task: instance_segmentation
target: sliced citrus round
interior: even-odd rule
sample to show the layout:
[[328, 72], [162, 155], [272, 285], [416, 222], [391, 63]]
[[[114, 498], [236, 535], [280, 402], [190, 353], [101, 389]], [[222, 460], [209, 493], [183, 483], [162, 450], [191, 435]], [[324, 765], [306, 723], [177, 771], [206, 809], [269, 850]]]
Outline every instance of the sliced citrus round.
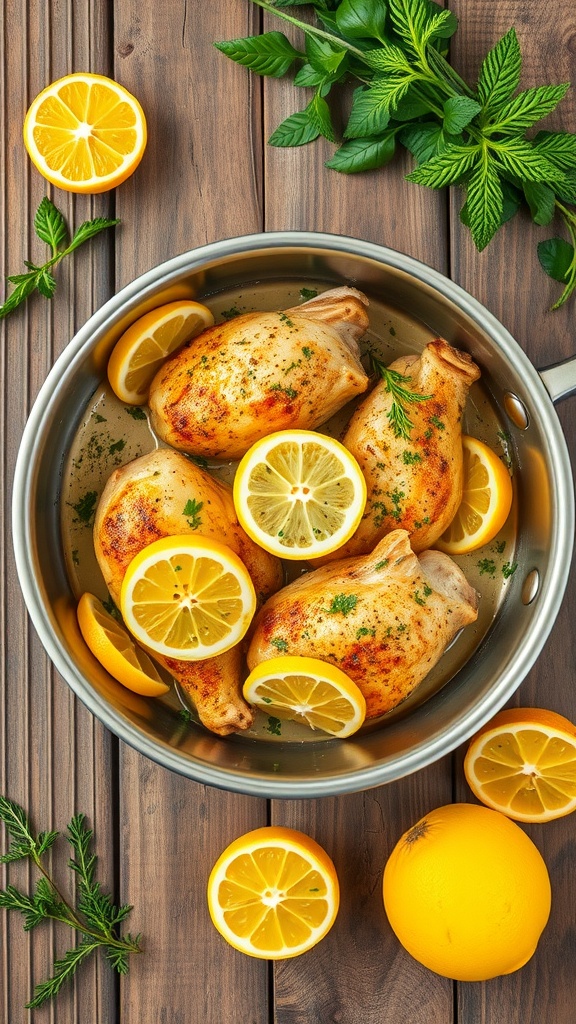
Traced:
[[253, 669], [243, 685], [243, 696], [247, 702], [282, 719], [288, 719], [305, 723], [312, 729], [319, 729], [339, 738], [350, 736], [358, 730], [364, 722], [366, 711], [366, 703], [362, 692], [353, 680], [336, 666], [316, 658], [285, 655], [262, 662]]
[[183, 535], [162, 538], [142, 549], [129, 563], [121, 588], [120, 602], [123, 619], [131, 633], [148, 648], [166, 657], [184, 660], [203, 660], [224, 652], [241, 640], [249, 626], [256, 608], [256, 594], [248, 571], [238, 556], [225, 545], [208, 538]]
[[159, 696], [167, 692], [170, 688], [159, 674], [155, 666], [147, 654], [136, 645], [128, 633], [114, 617], [108, 613], [101, 601], [90, 593], [84, 593], [80, 599], [77, 609], [78, 621], [82, 635], [89, 649], [108, 672], [119, 682], [134, 692], [147, 696]]
[[461, 555], [477, 549], [492, 540], [505, 524], [511, 508], [513, 495], [510, 473], [493, 450], [479, 439], [463, 435], [464, 479], [462, 501], [451, 523], [434, 546], [450, 555]]
[[51, 183], [67, 192], [96, 194], [116, 187], [132, 174], [140, 162], [146, 146], [147, 134], [145, 115], [137, 99], [118, 83], [104, 76], [90, 73], [74, 73], [57, 80], [45, 88], [33, 101], [27, 112], [23, 128], [25, 146], [35, 167]]
[[209, 877], [207, 894], [210, 914], [215, 927], [233, 947], [254, 957], [274, 960], [294, 957], [309, 950], [328, 933], [337, 915], [339, 904], [339, 884], [334, 864], [324, 850], [310, 837], [298, 831], [278, 826], [268, 826], [257, 829], [238, 838], [227, 847], [216, 862]]
[[182, 300], [166, 304], [143, 315], [128, 328], [115, 345], [108, 363], [108, 378], [113, 391], [121, 401], [131, 405], [141, 405], [147, 401], [150, 385], [155, 374], [164, 360], [214, 322], [213, 314], [206, 306], [191, 300]]
[[475, 796], [485, 804], [516, 820], [526, 822], [543, 822], [567, 815], [576, 809], [576, 726], [566, 718], [552, 711], [534, 708], [520, 708], [501, 711], [472, 739], [465, 757], [464, 768], [467, 781]]
[[342, 444], [328, 436], [313, 431], [293, 429], [275, 432], [257, 441], [240, 461], [234, 480], [234, 502], [239, 521], [248, 535], [265, 550], [287, 559], [304, 559], [315, 558], [336, 550], [350, 538], [359, 524], [366, 502], [366, 483], [358, 463]]

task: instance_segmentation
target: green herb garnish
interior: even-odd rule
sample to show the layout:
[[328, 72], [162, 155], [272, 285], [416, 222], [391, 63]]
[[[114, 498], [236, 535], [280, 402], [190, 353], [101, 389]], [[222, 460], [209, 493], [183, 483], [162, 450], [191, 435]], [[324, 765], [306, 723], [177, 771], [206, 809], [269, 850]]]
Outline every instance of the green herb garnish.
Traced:
[[340, 613], [346, 616], [356, 607], [359, 598], [353, 594], [338, 594], [333, 597], [330, 607], [323, 610], [330, 614], [335, 614]]
[[54, 961], [52, 977], [36, 985], [34, 997], [26, 1004], [26, 1008], [36, 1008], [57, 995], [63, 985], [95, 949], [102, 948], [111, 967], [120, 974], [128, 973], [128, 954], [141, 952], [140, 935], [118, 934], [118, 925], [125, 920], [132, 909], [130, 905], [115, 906], [95, 879], [96, 855], [90, 850], [94, 832], [85, 826], [83, 814], [73, 815], [66, 836], [74, 855], [67, 863], [76, 876], [77, 902], [75, 906], [64, 896], [43, 861], [44, 856], [54, 845], [60, 834], [56, 831], [43, 832], [34, 837], [26, 812], [14, 802], [0, 795], [0, 818], [6, 826], [11, 842], [8, 852], [0, 858], [0, 864], [29, 858], [41, 874], [31, 895], [22, 892], [9, 883], [0, 893], [0, 905], [8, 910], [16, 910], [22, 913], [26, 932], [48, 919], [64, 922], [81, 935], [80, 943]]
[[146, 414], [143, 408], [139, 406], [126, 406], [125, 411], [135, 420], [146, 420]]
[[199, 514], [203, 506], [203, 501], [198, 502], [194, 499], [188, 499], [183, 510], [183, 515], [187, 517], [187, 522], [191, 529], [194, 530], [198, 529], [202, 523], [202, 520]]
[[72, 506], [77, 515], [79, 521], [87, 525], [90, 523], [94, 515], [98, 496], [96, 491], [89, 491], [79, 499], [79, 501]]
[[406, 386], [410, 383], [411, 378], [389, 369], [372, 353], [371, 360], [375, 370], [382, 378], [385, 384], [385, 391], [392, 396], [392, 403], [387, 415], [395, 437], [410, 440], [410, 433], [414, 425], [407, 412], [406, 406], [432, 399], [432, 395], [422, 395], [412, 391]]
[[280, 653], [286, 653], [288, 650], [288, 644], [286, 640], [282, 638], [276, 637], [270, 640], [271, 645], [275, 647]]
[[282, 725], [281, 720], [273, 716], [268, 716], [268, 723], [266, 727], [271, 734], [281, 736], [281, 727]]
[[51, 269], [86, 241], [102, 231], [119, 223], [119, 219], [98, 218], [82, 223], [69, 242], [69, 232], [62, 214], [45, 195], [37, 209], [34, 220], [34, 230], [38, 238], [51, 248], [51, 256], [42, 266], [24, 260], [29, 272], [7, 277], [7, 281], [16, 286], [0, 308], [0, 319], [6, 317], [19, 306], [36, 290], [46, 298], [52, 298], [56, 289], [56, 280]]
[[518, 92], [522, 63], [520, 47], [514, 27], [501, 38], [482, 61], [476, 85], [471, 88], [448, 62], [448, 41], [459, 26], [455, 14], [431, 0], [310, 0], [315, 20], [309, 24], [283, 9], [302, 5], [303, 0], [251, 0], [259, 7], [303, 31], [303, 47], [299, 50], [279, 31], [215, 43], [216, 47], [233, 60], [261, 76], [281, 77], [297, 68], [293, 85], [314, 91], [306, 106], [282, 121], [267, 142], [275, 147], [303, 146], [321, 136], [335, 144], [338, 137], [327, 98], [341, 83], [352, 80], [357, 83], [343, 136], [327, 166], [345, 174], [380, 168], [392, 161], [399, 143], [413, 155], [417, 167], [406, 176], [410, 182], [435, 189], [456, 185], [467, 193], [459, 216], [481, 252], [502, 226], [524, 206], [538, 225], [548, 225], [557, 215], [570, 239], [555, 237], [539, 244], [538, 255], [544, 271], [565, 286], [553, 309], [561, 305], [576, 290], [576, 214], [571, 207], [576, 201], [576, 134], [564, 131], [532, 133], [533, 126], [549, 115], [565, 96], [570, 83], [534, 87]]

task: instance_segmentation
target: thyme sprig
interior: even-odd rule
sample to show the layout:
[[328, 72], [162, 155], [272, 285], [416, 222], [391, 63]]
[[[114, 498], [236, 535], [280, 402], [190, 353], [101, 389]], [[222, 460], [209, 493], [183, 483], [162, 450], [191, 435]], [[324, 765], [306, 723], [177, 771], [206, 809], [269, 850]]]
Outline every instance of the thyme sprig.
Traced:
[[433, 395], [425, 395], [412, 391], [406, 386], [410, 383], [412, 378], [404, 375], [397, 371], [387, 368], [372, 352], [370, 358], [375, 370], [381, 377], [385, 384], [385, 391], [392, 396], [392, 403], [387, 415], [395, 437], [410, 440], [410, 434], [414, 425], [407, 411], [406, 406], [431, 399]]
[[94, 831], [86, 827], [84, 814], [73, 815], [66, 836], [74, 855], [67, 863], [76, 876], [77, 906], [73, 905], [62, 893], [42, 860], [61, 834], [57, 831], [42, 832], [35, 836], [23, 807], [0, 795], [0, 818], [12, 839], [8, 852], [0, 857], [0, 864], [29, 858], [41, 873], [33, 892], [30, 896], [9, 883], [0, 893], [0, 907], [20, 912], [24, 918], [24, 930], [29, 931], [45, 920], [54, 920], [68, 925], [81, 936], [79, 943], [55, 960], [51, 977], [36, 986], [33, 998], [26, 1004], [26, 1008], [36, 1008], [57, 995], [65, 982], [73, 976], [78, 968], [95, 949], [102, 948], [111, 967], [122, 975], [128, 972], [128, 954], [141, 952], [140, 935], [118, 934], [118, 925], [125, 920], [132, 909], [130, 905], [115, 906], [95, 878], [97, 858], [91, 848]]

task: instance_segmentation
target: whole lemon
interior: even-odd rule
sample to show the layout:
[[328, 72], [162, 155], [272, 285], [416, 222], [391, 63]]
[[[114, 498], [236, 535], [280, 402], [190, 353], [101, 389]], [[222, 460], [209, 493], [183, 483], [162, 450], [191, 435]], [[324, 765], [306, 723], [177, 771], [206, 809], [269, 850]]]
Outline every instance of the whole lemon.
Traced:
[[403, 835], [390, 855], [384, 871], [383, 892], [385, 909], [391, 926], [401, 943], [414, 958], [438, 974], [460, 981], [482, 981], [517, 970], [531, 958], [550, 915], [551, 891], [547, 868], [537, 848], [519, 826], [499, 812], [477, 805], [460, 803], [440, 807], [427, 814]]

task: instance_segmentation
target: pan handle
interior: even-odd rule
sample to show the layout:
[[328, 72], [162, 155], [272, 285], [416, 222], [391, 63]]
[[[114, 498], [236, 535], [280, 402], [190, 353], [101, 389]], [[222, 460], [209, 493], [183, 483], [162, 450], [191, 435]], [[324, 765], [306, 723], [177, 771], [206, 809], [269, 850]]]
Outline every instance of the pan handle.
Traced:
[[548, 391], [553, 402], [559, 401], [570, 396], [576, 392], [576, 357], [571, 357], [567, 359], [543, 369], [539, 370], [539, 374], [544, 384]]

